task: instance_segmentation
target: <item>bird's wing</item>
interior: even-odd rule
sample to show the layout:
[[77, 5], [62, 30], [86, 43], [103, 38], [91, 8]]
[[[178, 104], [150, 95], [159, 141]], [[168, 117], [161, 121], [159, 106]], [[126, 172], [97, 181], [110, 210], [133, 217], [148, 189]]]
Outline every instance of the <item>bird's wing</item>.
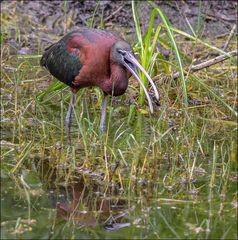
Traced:
[[52, 75], [62, 82], [72, 87], [72, 83], [74, 79], [79, 73], [82, 66], [80, 62], [80, 60], [77, 54], [73, 53], [69, 53], [67, 50], [66, 45], [67, 42], [60, 40], [62, 41], [56, 42], [58, 43], [53, 44], [47, 48], [46, 49], [40, 61], [41, 66], [43, 66], [47, 68]]

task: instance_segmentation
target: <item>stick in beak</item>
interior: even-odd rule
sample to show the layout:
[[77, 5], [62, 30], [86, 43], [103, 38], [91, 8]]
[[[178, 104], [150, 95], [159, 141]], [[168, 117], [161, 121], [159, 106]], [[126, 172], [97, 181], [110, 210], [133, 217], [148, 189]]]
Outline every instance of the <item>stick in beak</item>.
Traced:
[[124, 61], [125, 68], [126, 66], [127, 68], [135, 77], [136, 78], [143, 89], [147, 98], [149, 105], [149, 107], [152, 114], [153, 112], [153, 107], [152, 102], [147, 90], [146, 89], [143, 83], [139, 77], [139, 75], [135, 66], [137, 66], [145, 75], [149, 81], [152, 86], [154, 90], [156, 99], [159, 100], [159, 95], [155, 85], [153, 81], [145, 70], [134, 57], [133, 55], [128, 52], [126, 52], [126, 53], [124, 56], [125, 60]]

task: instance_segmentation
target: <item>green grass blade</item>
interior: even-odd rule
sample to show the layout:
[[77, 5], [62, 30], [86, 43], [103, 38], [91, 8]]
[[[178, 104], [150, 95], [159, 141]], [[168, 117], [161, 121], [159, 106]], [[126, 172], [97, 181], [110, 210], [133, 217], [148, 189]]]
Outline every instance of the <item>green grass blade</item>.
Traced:
[[[69, 87], [67, 86], [63, 83], [59, 81], [56, 81], [52, 83], [47, 89], [40, 93], [36, 96], [37, 101], [41, 102], [42, 103], [48, 100], [57, 94], [61, 91], [66, 89], [67, 88]], [[47, 98], [47, 100], [43, 101], [45, 98], [46, 96]]]
[[88, 26], [89, 28], [93, 28], [94, 24], [94, 22], [95, 16], [99, 6], [100, 1], [97, 1], [97, 3], [92, 16], [90, 20], [89, 21]]
[[[133, 17], [135, 24], [137, 37], [139, 42], [139, 44], [141, 48], [141, 53], [143, 54], [144, 51], [144, 48], [142, 39], [142, 35], [140, 27], [139, 19], [136, 9], [134, 0], [132, 0], [132, 7]], [[142, 54], [142, 58], [143, 56]]]
[[27, 59], [40, 58], [43, 56], [41, 55], [27, 55], [21, 56], [23, 55], [18, 55], [17, 58], [20, 59]]
[[[149, 51], [149, 50], [151, 39], [152, 32], [153, 28], [154, 20], [156, 13], [156, 12], [157, 11], [153, 10], [151, 15], [149, 24], [147, 33], [145, 37], [145, 44], [144, 55], [149, 57], [143, 57], [145, 58], [142, 59], [143, 63], [142, 61], [142, 66], [144, 66], [146, 70], [148, 66], [149, 66], [150, 62], [146, 60], [149, 58], [151, 58], [151, 56], [153, 53], [153, 51]], [[150, 56], [147, 55], [150, 54], [148, 55]]]

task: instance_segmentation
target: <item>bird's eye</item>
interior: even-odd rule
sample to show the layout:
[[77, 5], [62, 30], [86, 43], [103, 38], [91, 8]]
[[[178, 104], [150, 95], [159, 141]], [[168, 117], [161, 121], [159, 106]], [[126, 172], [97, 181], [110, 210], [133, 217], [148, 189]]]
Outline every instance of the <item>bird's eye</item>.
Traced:
[[117, 50], [117, 51], [124, 56], [126, 55], [126, 52], [120, 49]]

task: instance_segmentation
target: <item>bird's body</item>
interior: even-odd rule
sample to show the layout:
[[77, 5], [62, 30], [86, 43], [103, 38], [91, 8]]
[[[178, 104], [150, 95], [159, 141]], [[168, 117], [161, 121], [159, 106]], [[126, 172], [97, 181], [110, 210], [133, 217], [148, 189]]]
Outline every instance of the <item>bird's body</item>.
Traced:
[[[139, 67], [145, 74], [155, 90], [156, 96], [158, 99], [158, 93], [153, 82], [145, 71], [133, 56], [133, 51], [129, 44], [118, 35], [107, 30], [103, 30], [83, 28], [83, 29], [69, 33], [56, 43], [47, 48], [41, 59], [41, 65], [46, 67], [54, 77], [71, 87], [72, 92], [75, 93], [81, 88], [91, 86], [97, 86], [102, 89], [106, 96], [109, 95], [118, 96], [124, 94], [128, 86], [128, 79], [133, 74], [142, 86], [146, 94], [150, 107], [152, 113], [153, 111], [151, 100], [144, 86], [139, 78], [136, 67]], [[106, 97], [103, 103], [102, 117], [100, 127], [101, 129], [105, 129]], [[67, 116], [66, 121], [69, 127], [72, 109], [74, 102], [74, 95], [73, 93], [70, 106]]]
[[[47, 48], [41, 60], [41, 65], [46, 67], [52, 75], [72, 88], [75, 93], [82, 87], [94, 86], [98, 86], [107, 94], [116, 96], [121, 95], [126, 91], [128, 84], [128, 79], [132, 74], [125, 68], [113, 63], [110, 59], [112, 45], [116, 43], [117, 41], [122, 40], [119, 36], [109, 31], [93, 29], [83, 29], [82, 31], [72, 32], [68, 34], [56, 43]], [[115, 88], [113, 92], [112, 86]]]

